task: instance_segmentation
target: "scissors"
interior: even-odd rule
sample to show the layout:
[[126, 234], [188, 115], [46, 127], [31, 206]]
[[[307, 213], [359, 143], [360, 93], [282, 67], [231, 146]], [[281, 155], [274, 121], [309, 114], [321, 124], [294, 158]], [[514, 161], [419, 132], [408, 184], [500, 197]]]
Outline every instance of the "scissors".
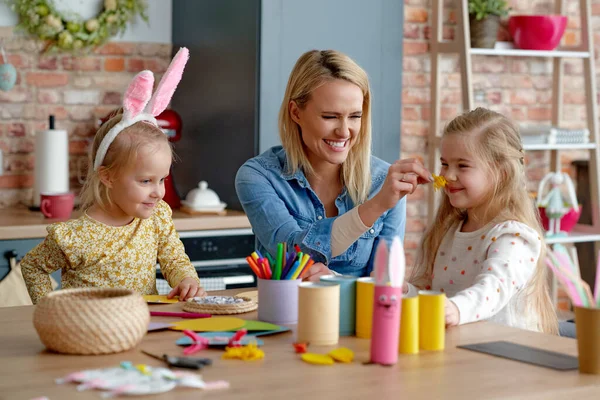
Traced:
[[169, 367], [183, 368], [192, 369], [201, 369], [206, 366], [212, 365], [212, 360], [207, 358], [196, 358], [182, 357], [170, 356], [166, 354], [160, 356], [141, 349], [141, 352], [151, 357], [158, 359], [167, 363]]

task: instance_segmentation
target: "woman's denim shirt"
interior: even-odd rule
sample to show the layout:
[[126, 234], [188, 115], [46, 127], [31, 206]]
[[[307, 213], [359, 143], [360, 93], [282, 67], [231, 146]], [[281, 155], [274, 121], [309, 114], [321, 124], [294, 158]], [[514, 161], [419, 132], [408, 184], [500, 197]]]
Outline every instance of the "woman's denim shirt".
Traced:
[[[299, 170], [294, 174], [287, 173], [287, 155], [281, 146], [276, 146], [249, 160], [238, 170], [235, 181], [237, 194], [253, 228], [257, 241], [257, 248], [263, 255], [266, 250], [272, 255], [277, 255], [277, 243], [286, 242], [289, 249], [297, 243], [303, 252], [308, 252], [315, 261], [324, 263], [328, 268], [345, 275], [366, 276], [373, 270], [373, 258], [378, 241], [385, 239], [390, 244], [394, 236], [404, 237], [405, 225], [406, 201], [404, 197], [394, 208], [388, 210], [356, 241], [343, 254], [331, 258], [331, 234], [333, 222], [336, 217], [326, 218], [324, 206], [310, 186], [303, 172]], [[388, 172], [389, 163], [372, 156], [371, 161], [372, 186], [368, 198], [373, 197], [381, 188]], [[339, 216], [349, 211], [356, 206], [344, 187], [342, 192], [335, 200]]]

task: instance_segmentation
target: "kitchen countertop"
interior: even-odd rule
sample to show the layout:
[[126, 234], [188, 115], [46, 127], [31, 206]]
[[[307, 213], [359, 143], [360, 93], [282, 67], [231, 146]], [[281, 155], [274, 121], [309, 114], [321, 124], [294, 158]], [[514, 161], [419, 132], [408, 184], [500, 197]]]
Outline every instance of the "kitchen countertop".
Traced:
[[[35, 238], [42, 238], [46, 236], [46, 228], [49, 224], [61, 221], [59, 220], [45, 218], [41, 212], [30, 211], [26, 208], [6, 208], [0, 210], [0, 240], [22, 239]], [[174, 209], [173, 216], [173, 220], [177, 231], [215, 230], [224, 229], [243, 229], [251, 227], [248, 219], [243, 212], [228, 210], [226, 215], [191, 215]], [[76, 218], [81, 215], [81, 211], [74, 211], [71, 218]]]

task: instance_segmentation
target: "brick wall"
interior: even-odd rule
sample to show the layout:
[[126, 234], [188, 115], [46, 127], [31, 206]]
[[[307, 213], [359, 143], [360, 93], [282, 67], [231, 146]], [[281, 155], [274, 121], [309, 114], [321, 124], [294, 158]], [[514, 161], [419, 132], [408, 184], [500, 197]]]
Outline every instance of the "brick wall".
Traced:
[[[19, 75], [16, 87], [10, 92], [0, 92], [0, 147], [4, 153], [4, 175], [0, 175], [0, 207], [31, 203], [34, 161], [33, 152], [34, 132], [46, 128], [48, 114], [55, 114], [58, 126], [70, 132], [71, 186], [78, 189], [77, 166], [85, 156], [89, 141], [93, 136], [96, 119], [119, 105], [123, 91], [134, 73], [147, 68], [159, 73], [167, 68], [171, 53], [171, 46], [162, 44], [110, 43], [84, 58], [65, 55], [40, 55], [41, 43], [16, 36], [3, 42], [10, 62], [17, 67]], [[473, 80], [475, 104], [488, 107], [503, 113], [520, 122], [545, 122], [551, 118], [552, 65], [550, 60], [527, 58], [508, 58], [473, 56]], [[405, 0], [403, 98], [401, 143], [403, 156], [426, 158], [429, 115], [429, 66], [430, 0]], [[565, 91], [564, 124], [570, 127], [582, 127], [585, 120], [582, 67], [579, 60], [568, 60], [565, 65], [568, 87]], [[447, 56], [442, 63], [442, 119], [448, 120], [460, 112], [460, 78], [455, 57]], [[408, 262], [413, 260], [426, 223], [426, 211], [425, 193], [420, 189], [409, 200], [406, 245]], [[514, 13], [551, 13], [554, 1], [545, 0], [518, 1], [510, 0]], [[567, 45], [579, 43], [578, 1], [568, 0], [569, 24], [563, 40]], [[547, 172], [548, 156], [542, 152], [533, 152], [527, 158], [532, 186]], [[592, 0], [594, 37], [597, 56], [600, 52], [600, 0]], [[444, 32], [446, 40], [454, 37], [455, 15], [452, 9], [453, 1], [447, 1]], [[570, 152], [563, 155], [563, 163], [567, 169], [571, 160], [584, 158], [587, 154]]]
[[[552, 63], [549, 59], [472, 56], [474, 105], [487, 107], [505, 114], [520, 123], [549, 123], [551, 118]], [[401, 141], [403, 157], [419, 157], [426, 160], [428, 125], [430, 110], [429, 102], [430, 62], [429, 45], [431, 2], [427, 0], [405, 0], [403, 96], [402, 125]], [[583, 66], [581, 60], [566, 60], [565, 65], [565, 90], [563, 120], [566, 127], [585, 127], [585, 119]], [[461, 111], [460, 76], [456, 57], [446, 55], [441, 65], [442, 72], [441, 109], [442, 119], [447, 121]], [[419, 190], [409, 198], [406, 239], [407, 259], [413, 260], [425, 226], [427, 209], [426, 202], [426, 192]], [[528, 173], [531, 189], [535, 189], [540, 178], [548, 172], [549, 161], [547, 152], [532, 152], [527, 155]], [[553, 12], [554, 1], [542, 0], [509, 0], [513, 14], [549, 14]], [[579, 1], [566, 0], [569, 22], [563, 41], [563, 45], [577, 45], [580, 39]], [[592, 0], [592, 16], [591, 26], [594, 31], [594, 39], [597, 71], [600, 71], [598, 56], [600, 52], [600, 0]], [[455, 13], [452, 8], [455, 1], [446, 1], [443, 35], [445, 39], [453, 39], [455, 30]], [[587, 159], [588, 152], [569, 152], [562, 154], [563, 169], [571, 172], [569, 163], [575, 159]]]
[[66, 54], [40, 54], [42, 43], [20, 36], [14, 36], [2, 42], [9, 60], [19, 72], [16, 86], [9, 92], [0, 91], [0, 146], [4, 155], [4, 174], [0, 176], [0, 207], [31, 204], [34, 166], [34, 132], [47, 129], [49, 114], [55, 115], [57, 129], [66, 129], [69, 133], [71, 187], [77, 190], [80, 186], [77, 178], [79, 167], [85, 166], [88, 145], [95, 132], [97, 119], [120, 106], [123, 92], [134, 74], [144, 69], [155, 71], [157, 81], [166, 69], [171, 57], [171, 45], [146, 43], [109, 43], [86, 56], [76, 57]]

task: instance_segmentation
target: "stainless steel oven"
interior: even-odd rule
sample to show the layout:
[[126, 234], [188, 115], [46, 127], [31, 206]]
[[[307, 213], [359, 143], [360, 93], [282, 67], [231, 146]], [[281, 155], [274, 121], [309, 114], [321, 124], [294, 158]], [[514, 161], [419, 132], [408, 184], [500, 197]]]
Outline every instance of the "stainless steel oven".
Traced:
[[[253, 252], [255, 247], [255, 236], [250, 228], [239, 229], [206, 230], [194, 231], [181, 231], [179, 235], [185, 247], [186, 251], [198, 273], [203, 285], [206, 290], [220, 290], [244, 287], [256, 287], [255, 277], [244, 259]], [[164, 294], [168, 287], [163, 287], [166, 283], [158, 270], [157, 273], [159, 293]]]

